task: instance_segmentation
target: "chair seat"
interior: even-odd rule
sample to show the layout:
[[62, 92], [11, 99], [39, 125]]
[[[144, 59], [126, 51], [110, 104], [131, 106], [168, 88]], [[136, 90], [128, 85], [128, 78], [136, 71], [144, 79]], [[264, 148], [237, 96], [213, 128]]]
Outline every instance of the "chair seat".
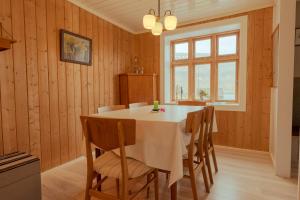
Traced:
[[[101, 175], [119, 179], [123, 178], [122, 177], [122, 172], [121, 161], [120, 157], [111, 151], [107, 151], [109, 152], [106, 152], [101, 156], [97, 158], [94, 162], [94, 170]], [[128, 175], [130, 179], [136, 178], [144, 175], [151, 171], [153, 169], [147, 166], [141, 162], [131, 158], [127, 158], [128, 170]]]

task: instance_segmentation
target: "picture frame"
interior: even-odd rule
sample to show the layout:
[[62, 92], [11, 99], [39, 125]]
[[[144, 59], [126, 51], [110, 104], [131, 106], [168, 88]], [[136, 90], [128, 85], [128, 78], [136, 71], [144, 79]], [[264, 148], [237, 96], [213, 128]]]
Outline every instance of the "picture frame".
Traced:
[[295, 35], [295, 46], [300, 46], [300, 28], [296, 28]]
[[92, 65], [92, 41], [91, 39], [71, 32], [63, 29], [61, 29], [60, 32], [60, 60], [64, 62], [68, 62], [73, 63], [85, 65]]

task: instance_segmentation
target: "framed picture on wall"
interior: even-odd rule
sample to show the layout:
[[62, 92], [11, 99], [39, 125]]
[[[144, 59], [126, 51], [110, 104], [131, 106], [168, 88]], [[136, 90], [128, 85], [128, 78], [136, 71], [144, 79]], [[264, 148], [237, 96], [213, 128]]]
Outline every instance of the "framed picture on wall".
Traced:
[[88, 38], [68, 31], [61, 29], [60, 32], [60, 59], [61, 61], [74, 63], [86, 65], [91, 65], [92, 63], [92, 40]]
[[295, 46], [300, 46], [300, 28], [296, 28], [295, 39]]

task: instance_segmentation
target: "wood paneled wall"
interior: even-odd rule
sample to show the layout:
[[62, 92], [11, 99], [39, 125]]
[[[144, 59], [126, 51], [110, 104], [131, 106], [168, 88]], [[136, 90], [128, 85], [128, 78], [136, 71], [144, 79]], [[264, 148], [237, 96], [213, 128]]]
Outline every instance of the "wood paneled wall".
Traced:
[[[240, 16], [244, 15], [248, 15], [248, 60], [247, 83], [247, 112], [239, 112], [219, 111], [216, 113], [219, 133], [215, 135], [215, 143], [217, 144], [241, 148], [268, 151], [269, 149], [269, 132], [270, 110], [270, 97], [272, 82], [272, 40], [271, 36], [272, 32], [272, 8], [266, 8], [237, 15], [201, 22], [202, 23]], [[145, 72], [150, 73], [155, 73], [159, 74], [159, 66], [160, 54], [159, 37], [152, 36], [150, 33], [144, 33], [135, 36], [135, 54], [140, 57], [141, 66], [145, 67]]]
[[[155, 73], [159, 75], [160, 50], [159, 37], [155, 37], [148, 33], [133, 35], [95, 16], [65, 0], [0, 0], [0, 21], [4, 27], [17, 41], [11, 50], [0, 52], [0, 155], [18, 151], [25, 151], [41, 157], [42, 171], [79, 157], [82, 153], [82, 133], [79, 118], [81, 114], [95, 113], [97, 107], [102, 105], [117, 104], [119, 100], [118, 73], [132, 72], [131, 63], [131, 58], [136, 55], [140, 57], [140, 65], [144, 67], [144, 73]], [[267, 151], [269, 139], [270, 89], [272, 82], [271, 50], [272, 8], [267, 8], [243, 14], [249, 16], [247, 102], [247, 112], [217, 112], [217, 116], [219, 132], [215, 138], [216, 143], [230, 146]], [[61, 28], [86, 36], [93, 39], [93, 64], [90, 66], [61, 62], [59, 58], [59, 32]]]
[[[42, 169], [45, 170], [80, 156], [82, 151], [82, 135], [79, 115], [84, 114], [95, 113], [98, 106], [118, 103], [119, 99], [118, 84], [118, 78], [117, 74], [127, 72], [131, 64], [131, 58], [134, 36], [127, 32], [95, 16], [65, 0], [0, 0], [0, 21], [4, 27], [17, 41], [11, 50], [0, 52], [0, 81], [1, 85], [0, 94], [0, 155], [18, 151], [25, 151], [41, 157]], [[59, 52], [59, 32], [61, 28], [86, 36], [93, 39], [93, 64], [90, 66], [61, 62]]]

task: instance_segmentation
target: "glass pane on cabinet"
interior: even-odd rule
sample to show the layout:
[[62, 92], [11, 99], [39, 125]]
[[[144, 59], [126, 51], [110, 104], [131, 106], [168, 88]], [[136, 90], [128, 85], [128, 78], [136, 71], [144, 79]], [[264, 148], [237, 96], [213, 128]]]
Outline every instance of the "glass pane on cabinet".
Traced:
[[218, 40], [218, 55], [224, 56], [225, 55], [229, 55], [236, 54], [237, 52], [237, 35], [229, 35], [231, 36], [227, 36], [219, 37]]
[[188, 66], [182, 66], [178, 67], [175, 67], [174, 72], [174, 90], [174, 94], [175, 100], [188, 99]]
[[174, 59], [177, 60], [188, 59], [188, 43], [186, 42], [184, 43], [179, 43], [174, 45]]
[[211, 68], [210, 64], [200, 64], [195, 66], [195, 98], [198, 100], [205, 101], [210, 99], [210, 88], [211, 90], [210, 81], [211, 80], [210, 75], [211, 71], [210, 73]]
[[218, 66], [218, 100], [220, 100], [231, 101], [236, 100], [236, 62], [228, 62], [224, 63], [219, 63]]
[[210, 57], [211, 55], [211, 39], [207, 39], [203, 40], [199, 40], [195, 42], [195, 57], [197, 58]]

